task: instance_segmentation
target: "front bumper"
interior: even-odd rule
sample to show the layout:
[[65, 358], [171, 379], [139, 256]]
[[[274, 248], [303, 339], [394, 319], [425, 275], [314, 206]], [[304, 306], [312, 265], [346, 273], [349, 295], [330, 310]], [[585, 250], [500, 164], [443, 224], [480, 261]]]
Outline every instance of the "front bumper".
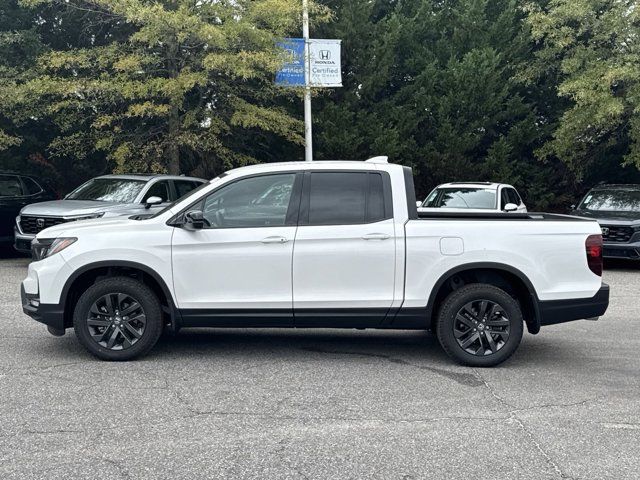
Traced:
[[27, 294], [25, 291], [24, 285], [21, 285], [21, 301], [23, 309], [23, 312], [35, 320], [48, 326], [56, 330], [64, 330], [64, 310], [59, 304], [41, 304], [38, 294]]
[[589, 319], [599, 317], [605, 313], [608, 307], [609, 301], [609, 285], [603, 283], [601, 288], [593, 297], [589, 298], [546, 301], [540, 301], [538, 306], [540, 321], [540, 325], [550, 325], [583, 319]]
[[611, 259], [619, 259], [640, 260], [640, 242], [624, 243], [611, 243], [605, 242], [603, 245], [603, 257]]
[[37, 236], [33, 234], [24, 234], [19, 232], [17, 228], [14, 228], [14, 248], [18, 251], [25, 253], [31, 253], [31, 244], [32, 240]]

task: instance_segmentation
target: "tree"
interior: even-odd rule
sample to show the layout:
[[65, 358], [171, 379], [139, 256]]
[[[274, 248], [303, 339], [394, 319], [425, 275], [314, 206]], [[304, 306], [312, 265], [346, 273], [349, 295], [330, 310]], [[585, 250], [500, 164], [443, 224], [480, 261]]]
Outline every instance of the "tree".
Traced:
[[252, 137], [270, 134], [299, 145], [303, 142], [301, 122], [276, 104], [277, 97], [289, 94], [273, 86], [273, 73], [283, 59], [274, 42], [299, 26], [301, 6], [287, 0], [237, 0], [219, 1], [167, 0], [152, 2], [141, 0], [29, 0], [29, 5], [64, 12], [82, 20], [89, 34], [68, 45], [50, 44], [30, 71], [14, 79], [4, 78], [0, 85], [2, 107], [18, 125], [31, 119], [50, 119], [59, 133], [48, 146], [53, 154], [81, 160], [102, 151], [116, 171], [167, 171], [178, 174], [182, 163], [193, 157], [215, 163], [216, 169], [256, 162], [260, 153], [251, 144]]
[[325, 94], [315, 103], [316, 119], [316, 145], [320, 155], [329, 158], [363, 158], [371, 155], [386, 154], [394, 161], [414, 166], [418, 193], [423, 195], [437, 183], [455, 180], [489, 180], [514, 182], [537, 206], [546, 207], [552, 199], [545, 176], [553, 174], [558, 165], [541, 163], [534, 158], [533, 150], [544, 134], [527, 91], [513, 79], [521, 66], [527, 62], [530, 50], [528, 33], [522, 23], [523, 14], [515, 0], [425, 0], [383, 1], [355, 0], [350, 2], [326, 1], [335, 12], [336, 21], [322, 27], [317, 35], [343, 39], [344, 87]]
[[536, 58], [528, 72], [530, 83], [539, 82], [541, 78], [552, 76], [558, 78], [558, 93], [569, 100], [569, 104], [555, 125], [554, 137], [538, 152], [542, 158], [558, 157], [563, 160], [579, 179], [592, 174], [593, 169], [605, 167], [611, 170], [611, 156], [619, 164], [621, 160], [635, 171], [640, 165], [640, 11], [637, 0], [552, 0], [547, 5], [529, 4], [527, 8], [532, 37], [539, 45]]

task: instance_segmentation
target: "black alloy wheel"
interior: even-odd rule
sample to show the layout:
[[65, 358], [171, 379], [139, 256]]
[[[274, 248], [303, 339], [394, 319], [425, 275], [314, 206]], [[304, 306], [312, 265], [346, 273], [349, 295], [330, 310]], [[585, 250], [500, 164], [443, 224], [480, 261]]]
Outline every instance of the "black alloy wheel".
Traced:
[[161, 304], [156, 295], [149, 286], [133, 278], [121, 276], [102, 279], [87, 288], [79, 298], [74, 311], [74, 330], [79, 341], [89, 352], [101, 359], [116, 361], [130, 360], [145, 355], [157, 342], [162, 332], [164, 324]]
[[123, 350], [131, 347], [137, 343], [144, 333], [147, 321], [144, 309], [136, 299], [125, 293], [117, 292], [104, 295], [97, 299], [90, 308], [86, 322], [91, 338], [101, 346], [110, 350]]
[[454, 324], [454, 334], [459, 346], [469, 354], [482, 356], [494, 354], [504, 347], [509, 338], [510, 332], [510, 322], [503, 307], [498, 303], [485, 299], [479, 299], [467, 303], [457, 312]]
[[465, 285], [451, 292], [444, 300], [440, 307], [435, 327], [439, 341], [446, 353], [461, 364], [476, 367], [490, 367], [500, 364], [512, 355], [520, 344], [524, 328], [524, 321], [519, 301], [504, 290], [494, 285], [477, 283]]

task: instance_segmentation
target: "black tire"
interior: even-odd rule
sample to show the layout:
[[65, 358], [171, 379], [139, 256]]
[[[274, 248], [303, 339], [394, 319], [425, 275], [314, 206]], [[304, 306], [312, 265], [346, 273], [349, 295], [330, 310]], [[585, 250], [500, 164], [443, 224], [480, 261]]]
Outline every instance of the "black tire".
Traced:
[[[99, 281], [88, 288], [80, 297], [75, 307], [73, 320], [75, 333], [81, 344], [91, 353], [102, 360], [115, 361], [125, 361], [140, 357], [148, 353], [158, 341], [163, 329], [162, 311], [159, 300], [150, 288], [137, 280], [127, 277], [111, 277]], [[90, 328], [96, 333], [95, 326], [90, 327], [90, 315], [96, 311], [91, 310], [102, 298], [109, 297], [117, 301], [120, 297], [116, 295], [127, 296], [136, 301], [140, 308], [137, 312], [138, 318], [144, 317], [145, 324], [136, 329], [140, 336], [136, 338], [129, 331], [125, 332], [123, 320], [121, 332], [114, 335], [119, 338], [120, 345], [116, 344], [109, 348], [101, 344], [94, 338], [102, 333], [98, 330], [98, 335], [92, 336]], [[100, 321], [108, 322], [107, 318], [114, 318], [101, 313]], [[116, 328], [113, 323], [107, 327], [97, 327], [101, 328], [111, 328], [110, 332], [114, 332]], [[126, 346], [124, 333], [127, 333]], [[108, 333], [104, 338], [112, 336]], [[127, 340], [130, 336], [134, 340]]]
[[[454, 291], [445, 299], [440, 309], [436, 325], [436, 331], [439, 342], [447, 354], [461, 364], [474, 367], [492, 367], [504, 362], [512, 355], [520, 344], [523, 333], [523, 318], [519, 303], [502, 289], [489, 284], [469, 284]], [[477, 347], [476, 353], [469, 353]], [[472, 344], [465, 345], [473, 338]]]

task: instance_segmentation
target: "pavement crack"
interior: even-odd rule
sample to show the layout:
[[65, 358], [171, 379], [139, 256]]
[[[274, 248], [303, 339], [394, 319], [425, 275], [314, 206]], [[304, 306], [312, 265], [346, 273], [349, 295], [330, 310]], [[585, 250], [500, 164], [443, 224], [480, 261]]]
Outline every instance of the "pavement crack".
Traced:
[[132, 478], [127, 469], [122, 463], [116, 460], [110, 458], [106, 458], [102, 457], [104, 458], [99, 458], [99, 460], [114, 466], [117, 470], [120, 477], [124, 479], [130, 479]]
[[507, 422], [511, 421], [515, 423], [528, 440], [545, 460], [546, 462], [561, 479], [573, 479], [569, 475], [565, 474], [557, 463], [549, 454], [539, 441], [537, 441], [533, 434], [526, 426], [522, 420], [517, 415], [518, 412], [540, 408], [559, 406], [569, 406], [578, 405], [586, 403], [591, 400], [586, 400], [575, 404], [561, 405], [553, 405], [551, 404], [519, 409], [512, 405], [496, 392], [494, 388], [488, 383], [480, 373], [475, 371], [477, 378], [482, 382], [493, 398], [494, 398], [503, 406], [509, 408], [508, 412]]
[[391, 363], [408, 366], [419, 369], [429, 371], [438, 375], [454, 381], [462, 385], [472, 387], [482, 386], [483, 382], [476, 376], [472, 374], [456, 372], [451, 371], [414, 363], [408, 361], [400, 358], [394, 357], [388, 355], [354, 351], [330, 350], [308, 347], [301, 350], [319, 353], [337, 355], [345, 355], [369, 357], [383, 359]]

